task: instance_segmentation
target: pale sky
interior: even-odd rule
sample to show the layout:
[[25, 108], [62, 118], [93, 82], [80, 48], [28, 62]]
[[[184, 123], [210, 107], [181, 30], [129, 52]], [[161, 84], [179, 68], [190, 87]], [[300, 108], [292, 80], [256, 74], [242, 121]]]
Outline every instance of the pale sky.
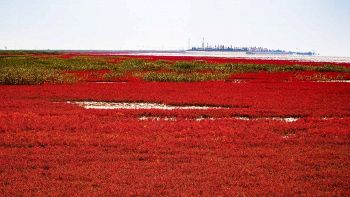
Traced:
[[186, 49], [190, 38], [192, 46], [199, 46], [203, 37], [211, 44], [224, 44], [238, 46], [259, 46], [274, 49], [297, 50], [307, 51], [314, 50], [322, 55], [350, 56], [350, 0], [0, 0], [0, 49], [6, 48], [11, 49], [103, 49], [110, 50], [143, 49]]

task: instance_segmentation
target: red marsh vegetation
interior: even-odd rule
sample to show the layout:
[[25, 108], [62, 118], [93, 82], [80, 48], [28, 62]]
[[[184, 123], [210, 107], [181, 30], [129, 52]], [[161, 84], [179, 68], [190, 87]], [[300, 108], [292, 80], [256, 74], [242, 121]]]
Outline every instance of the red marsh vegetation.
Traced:
[[[154, 195], [159, 196], [268, 195], [281, 195], [350, 196], [350, 93], [349, 72], [344, 65], [321, 63], [231, 59], [221, 58], [130, 56], [98, 56], [50, 54], [26, 55], [1, 57], [0, 94], [0, 190], [3, 196], [67, 196], [78, 195], [99, 196], [103, 195], [138, 196]], [[75, 102], [93, 101], [101, 105], [110, 103], [155, 103], [176, 106], [200, 106], [213, 108], [181, 109], [93, 109]], [[51, 77], [39, 78], [44, 74]]]

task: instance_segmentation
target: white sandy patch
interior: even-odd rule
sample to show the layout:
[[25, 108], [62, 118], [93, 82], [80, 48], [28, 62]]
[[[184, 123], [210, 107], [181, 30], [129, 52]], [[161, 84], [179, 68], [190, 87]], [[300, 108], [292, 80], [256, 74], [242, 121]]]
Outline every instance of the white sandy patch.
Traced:
[[[87, 101], [68, 101], [67, 103], [71, 104], [75, 104], [80, 106], [86, 109], [102, 109], [106, 110], [111, 109], [156, 109], [166, 110], [183, 109], [199, 110], [218, 109], [226, 109], [223, 107], [197, 106], [178, 106], [170, 105], [155, 103], [134, 103], [120, 102], [122, 103], [114, 102], [109, 102]], [[191, 119], [186, 119], [189, 120], [200, 121], [209, 120], [213, 121], [214, 120], [242, 120], [246, 121], [255, 120], [271, 120], [289, 122], [294, 122], [300, 119], [299, 118], [291, 117], [260, 117], [256, 118], [252, 117], [237, 116], [235, 117], [222, 118], [206, 117], [202, 117]], [[138, 119], [141, 120], [154, 120], [161, 121], [159, 120], [170, 121], [175, 121], [178, 120], [174, 117], [160, 117], [154, 116], [150, 117], [146, 116], [143, 116]]]
[[162, 121], [160, 120], [165, 121], [174, 121], [178, 120], [174, 117], [155, 117], [143, 116], [138, 119], [140, 120], [149, 120]]
[[246, 82], [240, 79], [235, 79], [230, 81], [232, 83], [241, 83]]
[[178, 106], [162, 104], [154, 103], [134, 103], [120, 102], [122, 103], [114, 102], [107, 102], [87, 101], [69, 101], [66, 103], [76, 104], [86, 109], [155, 109], [168, 110], [181, 109], [202, 110], [215, 109], [219, 109], [223, 107], [219, 107], [199, 106]]
[[321, 83], [329, 82], [342, 83], [350, 83], [350, 80], [330, 80], [328, 81], [315, 81], [318, 82], [323, 82]]
[[215, 118], [208, 118], [200, 117], [193, 120], [198, 121], [211, 120], [215, 120]]
[[[287, 118], [280, 117], [264, 118], [254, 118], [242, 117], [238, 116], [236, 117], [220, 118], [208, 117], [190, 118], [185, 118], [184, 120], [196, 121], [201, 122], [199, 121], [204, 121], [227, 120], [242, 120], [246, 121], [263, 120], [272, 120], [276, 121], [293, 122], [294, 122], [300, 119], [291, 117]], [[145, 120], [164, 121], [175, 121], [178, 119], [174, 117], [166, 117], [148, 116], [143, 116], [138, 119], [140, 120]]]
[[276, 118], [272, 118], [272, 120], [276, 120], [288, 122], [294, 122], [298, 120], [299, 120], [299, 118], [289, 117], [282, 117], [284, 118], [280, 117], [274, 117]]
[[99, 81], [97, 82], [90, 82], [88, 83], [102, 84], [108, 84], [123, 83], [123, 84], [128, 82], [123, 81]]
[[286, 134], [288, 135], [283, 135], [282, 138], [283, 139], [287, 140], [288, 139], [292, 138], [296, 136], [295, 134]]

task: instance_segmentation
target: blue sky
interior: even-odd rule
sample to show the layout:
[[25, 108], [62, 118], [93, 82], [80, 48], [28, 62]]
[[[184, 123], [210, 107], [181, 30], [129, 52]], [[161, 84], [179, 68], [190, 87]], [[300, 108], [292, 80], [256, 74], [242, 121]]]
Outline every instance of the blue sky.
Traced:
[[200, 45], [203, 36], [210, 44], [227, 44], [237, 46], [261, 46], [275, 49], [298, 50], [314, 50], [323, 55], [350, 56], [350, 0], [192, 0], [54, 0], [0, 0], [0, 46], [2, 50], [6, 46], [10, 49], [164, 49], [187, 49], [189, 38], [192, 45]]

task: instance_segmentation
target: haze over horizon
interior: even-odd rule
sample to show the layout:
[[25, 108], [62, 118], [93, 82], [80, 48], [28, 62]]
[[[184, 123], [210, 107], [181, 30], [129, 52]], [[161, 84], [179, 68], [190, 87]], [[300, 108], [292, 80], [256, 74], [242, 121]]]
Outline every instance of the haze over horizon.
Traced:
[[147, 1], [135, 0], [74, 0], [50, 0], [46, 1], [34, 0], [1, 0], [0, 5], [0, 49], [31, 49], [116, 50], [166, 50], [187, 49], [189, 38], [192, 46], [200, 46], [203, 36], [211, 45], [220, 44], [239, 46], [253, 46], [296, 51], [310, 51], [314, 50], [322, 55], [341, 56], [350, 56], [350, 22], [350, 0], [344, 0], [226, 0], [217, 1], [211, 0], [180, 0], [176, 1], [162, 0], [151, 0]]

